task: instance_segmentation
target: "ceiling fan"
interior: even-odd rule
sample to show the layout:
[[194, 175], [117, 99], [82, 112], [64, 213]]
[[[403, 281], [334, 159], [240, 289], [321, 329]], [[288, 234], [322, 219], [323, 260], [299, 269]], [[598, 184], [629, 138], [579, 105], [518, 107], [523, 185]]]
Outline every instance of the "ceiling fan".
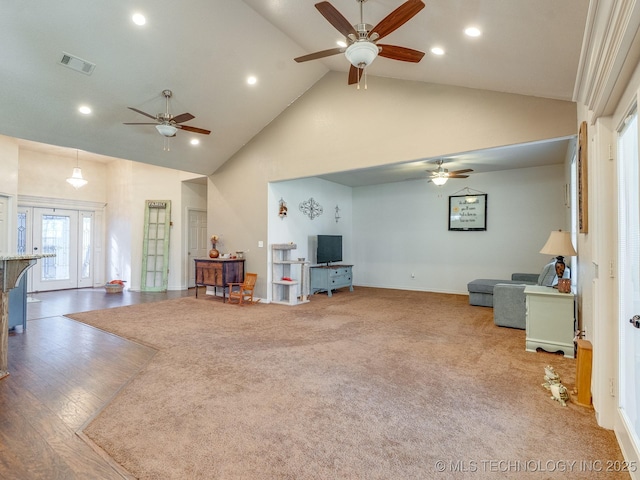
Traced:
[[334, 7], [327, 0], [314, 5], [318, 11], [341, 33], [346, 37], [347, 46], [320, 51], [295, 58], [295, 62], [303, 62], [343, 53], [351, 64], [348, 79], [348, 85], [359, 84], [365, 68], [373, 62], [378, 55], [395, 60], [417, 63], [424, 57], [424, 52], [404, 47], [377, 43], [381, 39], [393, 32], [416, 15], [426, 5], [420, 0], [408, 0], [388, 15], [374, 27], [363, 20], [363, 4], [368, 0], [356, 0], [360, 5], [360, 23], [353, 25]]
[[444, 162], [441, 158], [435, 162], [438, 166], [438, 168], [434, 170], [427, 170], [431, 175], [429, 181], [439, 186], [444, 185], [448, 179], [453, 178], [468, 178], [469, 175], [464, 175], [474, 171], [471, 169], [466, 169], [458, 170], [450, 172], [442, 166]]
[[175, 116], [169, 113], [169, 100], [172, 96], [172, 90], [162, 90], [162, 94], [165, 98], [166, 104], [166, 109], [164, 113], [160, 113], [153, 115], [132, 107], [127, 107], [138, 113], [155, 120], [155, 122], [144, 123], [132, 122], [125, 122], [124, 125], [155, 125], [159, 133], [165, 137], [174, 137], [178, 129], [201, 134], [208, 135], [212, 132], [208, 130], [181, 124], [195, 118], [191, 113], [184, 113]]

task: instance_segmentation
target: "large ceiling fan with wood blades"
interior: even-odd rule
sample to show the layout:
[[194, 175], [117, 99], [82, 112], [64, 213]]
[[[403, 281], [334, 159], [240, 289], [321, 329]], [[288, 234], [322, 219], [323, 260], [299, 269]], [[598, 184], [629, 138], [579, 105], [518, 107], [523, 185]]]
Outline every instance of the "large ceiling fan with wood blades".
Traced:
[[172, 96], [172, 90], [163, 90], [162, 94], [165, 98], [166, 108], [164, 113], [159, 113], [155, 115], [150, 114], [133, 107], [127, 107], [131, 110], [155, 120], [155, 122], [125, 122], [124, 125], [155, 125], [156, 129], [163, 137], [167, 138], [176, 136], [178, 129], [200, 134], [209, 135], [211, 131], [204, 129], [181, 124], [195, 118], [191, 113], [184, 113], [174, 116], [169, 111], [169, 100]]
[[465, 169], [449, 172], [447, 168], [443, 168], [444, 160], [440, 159], [435, 162], [438, 166], [438, 168], [434, 170], [427, 170], [431, 175], [429, 181], [439, 186], [443, 185], [451, 178], [469, 178], [466, 174], [474, 171], [471, 169]]
[[421, 0], [408, 0], [388, 15], [374, 27], [364, 22], [363, 13], [363, 4], [368, 0], [356, 0], [360, 5], [360, 23], [353, 25], [334, 7], [327, 1], [315, 4], [316, 9], [341, 33], [346, 37], [347, 46], [320, 51], [295, 58], [295, 62], [304, 62], [343, 53], [351, 64], [348, 79], [348, 85], [359, 84], [366, 67], [370, 65], [378, 55], [389, 59], [417, 63], [424, 57], [424, 52], [404, 47], [377, 43], [377, 42], [397, 29], [412, 18], [426, 6]]

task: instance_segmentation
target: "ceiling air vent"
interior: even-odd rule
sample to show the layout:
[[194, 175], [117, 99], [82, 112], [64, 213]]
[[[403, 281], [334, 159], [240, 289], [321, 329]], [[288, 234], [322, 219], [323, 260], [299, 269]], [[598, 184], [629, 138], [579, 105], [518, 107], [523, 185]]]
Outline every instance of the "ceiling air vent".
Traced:
[[87, 75], [91, 75], [95, 69], [96, 65], [71, 54], [63, 52], [60, 64]]

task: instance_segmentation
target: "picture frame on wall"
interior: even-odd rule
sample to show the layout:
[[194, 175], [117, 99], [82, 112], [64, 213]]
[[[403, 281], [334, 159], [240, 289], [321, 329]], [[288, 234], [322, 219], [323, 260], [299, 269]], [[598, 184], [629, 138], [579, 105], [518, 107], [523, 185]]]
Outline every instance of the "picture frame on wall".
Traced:
[[449, 196], [449, 225], [448, 230], [453, 231], [483, 231], [487, 230], [487, 194], [468, 194], [466, 195], [457, 195]]
[[577, 181], [578, 211], [578, 219], [579, 233], [588, 233], [588, 145], [587, 122], [583, 121], [580, 125], [578, 138], [577, 173], [578, 177]]

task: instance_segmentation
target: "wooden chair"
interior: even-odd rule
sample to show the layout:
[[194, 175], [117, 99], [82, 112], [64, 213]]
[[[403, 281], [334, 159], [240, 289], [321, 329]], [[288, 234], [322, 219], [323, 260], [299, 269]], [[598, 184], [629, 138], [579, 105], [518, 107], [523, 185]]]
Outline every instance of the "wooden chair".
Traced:
[[238, 303], [239, 305], [258, 303], [253, 301], [253, 293], [258, 274], [252, 273], [246, 273], [244, 283], [228, 283], [229, 291], [228, 298], [229, 296], [229, 303]]

